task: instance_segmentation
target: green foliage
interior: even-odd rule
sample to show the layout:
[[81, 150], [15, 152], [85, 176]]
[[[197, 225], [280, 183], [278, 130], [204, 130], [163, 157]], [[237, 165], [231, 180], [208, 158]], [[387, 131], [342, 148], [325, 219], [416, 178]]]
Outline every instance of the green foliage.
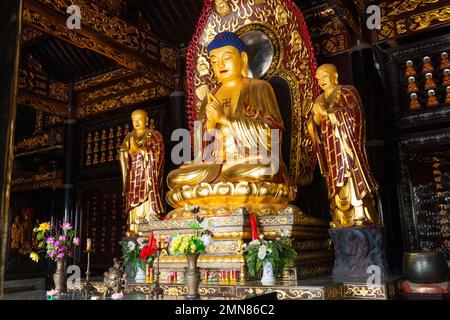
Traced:
[[295, 250], [292, 247], [292, 239], [286, 236], [282, 236], [272, 241], [270, 240], [260, 239], [251, 241], [244, 249], [245, 259], [248, 272], [251, 277], [255, 278], [262, 268], [264, 261], [268, 261], [272, 264], [276, 276], [281, 276], [284, 268], [292, 265], [297, 254]]
[[123, 254], [122, 258], [124, 266], [130, 266], [131, 270], [130, 275], [133, 278], [136, 274], [138, 266], [145, 271], [145, 261], [140, 258], [140, 254], [142, 249], [142, 244], [136, 243], [133, 241], [120, 241], [119, 243], [123, 250]]

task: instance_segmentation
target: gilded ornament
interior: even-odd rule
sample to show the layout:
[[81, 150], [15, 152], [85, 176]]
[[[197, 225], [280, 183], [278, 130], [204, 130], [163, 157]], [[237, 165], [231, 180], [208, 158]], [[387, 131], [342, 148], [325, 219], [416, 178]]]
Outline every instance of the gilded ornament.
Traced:
[[299, 32], [297, 30], [293, 32], [292, 37], [290, 41], [290, 43], [294, 52], [300, 51], [301, 50], [303, 45], [302, 40], [302, 39]]
[[287, 24], [288, 22], [288, 14], [286, 10], [282, 4], [278, 4], [276, 7], [276, 19], [280, 26], [283, 26]]
[[197, 60], [196, 68], [197, 68], [198, 75], [201, 77], [209, 74], [210, 72], [210, 66], [206, 58], [204, 57], [199, 57]]
[[432, 25], [436, 25], [435, 21], [442, 23], [446, 23], [444, 22], [450, 21], [450, 7], [446, 6], [447, 7], [440, 8], [435, 10], [420, 14], [411, 16], [408, 20], [411, 22], [410, 31], [417, 31], [422, 30], [428, 28]]
[[215, 0], [215, 7], [217, 12], [223, 17], [224, 17], [231, 13], [231, 8], [228, 2], [228, 0]]

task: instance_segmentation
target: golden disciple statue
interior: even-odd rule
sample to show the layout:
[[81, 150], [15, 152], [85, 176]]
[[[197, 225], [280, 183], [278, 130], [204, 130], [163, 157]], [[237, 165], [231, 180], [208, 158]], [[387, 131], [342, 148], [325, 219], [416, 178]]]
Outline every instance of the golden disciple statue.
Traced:
[[[167, 180], [170, 191], [167, 197], [168, 203], [175, 207], [181, 207], [186, 196], [185, 192], [181, 190], [187, 186], [203, 186], [221, 182], [235, 185], [241, 182], [270, 182], [281, 185], [287, 192], [279, 192], [280, 196], [274, 202], [279, 203], [286, 203], [295, 197], [296, 189], [288, 175], [280, 154], [281, 144], [281, 131], [284, 130], [283, 123], [273, 89], [267, 81], [248, 78], [248, 58], [245, 45], [234, 33], [224, 32], [216, 35], [207, 48], [212, 69], [219, 83], [215, 90], [207, 93], [197, 114], [194, 146], [195, 159], [193, 163], [185, 163], [179, 168], [169, 173]], [[187, 202], [190, 204], [203, 204], [209, 202], [203, 195], [200, 200], [192, 198]], [[237, 198], [227, 197], [225, 203], [238, 203]], [[211, 137], [210, 142], [205, 144], [205, 137]], [[256, 202], [269, 202], [267, 197]], [[179, 197], [173, 194], [179, 189]], [[249, 198], [241, 194], [248, 203]], [[217, 197], [213, 202], [218, 203]]]
[[337, 68], [330, 64], [324, 64], [317, 69], [316, 76], [319, 85], [323, 91], [313, 104], [312, 116], [308, 123], [308, 129], [317, 151], [318, 159], [322, 175], [326, 177], [330, 205], [333, 215], [331, 227], [349, 227], [357, 225], [374, 224], [378, 223], [378, 216], [374, 206], [374, 195], [377, 189], [377, 185], [371, 173], [365, 149], [365, 122], [362, 102], [355, 87], [347, 85], [339, 85]]
[[164, 144], [162, 135], [152, 125], [149, 129], [149, 119], [147, 113], [143, 110], [135, 110], [131, 116], [134, 130], [125, 137], [120, 149], [120, 159], [123, 181], [123, 195], [126, 199], [126, 211], [129, 215], [127, 236], [132, 236], [137, 235], [137, 225], [141, 223], [146, 223], [152, 220], [156, 220], [164, 212], [162, 198], [163, 185], [162, 183], [164, 160]]

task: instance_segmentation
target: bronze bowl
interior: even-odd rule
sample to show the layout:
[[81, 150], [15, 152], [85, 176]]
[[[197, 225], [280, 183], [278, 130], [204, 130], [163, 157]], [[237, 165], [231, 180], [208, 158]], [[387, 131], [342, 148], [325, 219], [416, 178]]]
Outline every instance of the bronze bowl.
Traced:
[[411, 282], [420, 284], [437, 283], [441, 283], [447, 281], [449, 271], [446, 258], [443, 254], [436, 252], [405, 252], [403, 258], [403, 271], [406, 279]]

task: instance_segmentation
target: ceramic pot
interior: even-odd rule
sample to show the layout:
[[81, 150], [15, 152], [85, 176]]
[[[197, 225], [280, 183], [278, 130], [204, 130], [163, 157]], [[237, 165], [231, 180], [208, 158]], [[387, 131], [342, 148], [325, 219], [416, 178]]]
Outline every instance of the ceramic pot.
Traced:
[[403, 272], [407, 280], [411, 282], [420, 284], [439, 283], [447, 281], [448, 275], [448, 265], [445, 257], [443, 254], [436, 252], [405, 252], [403, 258]]
[[262, 284], [265, 285], [271, 285], [275, 283], [275, 279], [274, 274], [272, 263], [268, 261], [264, 261], [263, 264], [263, 275], [261, 281]]
[[146, 275], [144, 270], [138, 265], [137, 266], [136, 273], [135, 278], [134, 278], [136, 283], [145, 283], [146, 281]]

